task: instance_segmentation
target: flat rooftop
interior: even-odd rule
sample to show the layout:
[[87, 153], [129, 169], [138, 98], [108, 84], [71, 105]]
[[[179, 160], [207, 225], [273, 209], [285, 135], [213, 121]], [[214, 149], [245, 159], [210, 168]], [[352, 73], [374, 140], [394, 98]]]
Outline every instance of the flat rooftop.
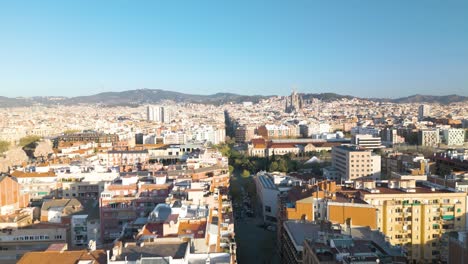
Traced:
[[212, 253], [208, 254], [191, 254], [188, 260], [188, 264], [206, 264], [208, 257], [210, 260], [209, 264], [230, 264], [231, 262], [231, 255], [228, 253]]
[[307, 238], [316, 238], [318, 235], [318, 233], [321, 229], [320, 225], [309, 222], [290, 221], [286, 221], [285, 223], [284, 221], [284, 226], [287, 233], [288, 233], [295, 245], [296, 249], [302, 249], [303, 241]]
[[116, 259], [121, 261], [126, 259], [129, 261], [135, 261], [144, 258], [167, 257], [171, 257], [174, 259], [181, 259], [185, 257], [186, 249], [187, 251], [188, 242], [177, 243], [177, 242], [171, 243], [146, 243], [142, 246], [137, 245], [134, 243], [129, 243], [126, 247], [122, 247], [122, 253]]
[[409, 195], [414, 194], [428, 194], [432, 193], [435, 194], [450, 193], [454, 193], [456, 192], [446, 189], [442, 189], [438, 188], [432, 189], [428, 186], [426, 186], [421, 183], [417, 183], [415, 188], [408, 188], [415, 190], [412, 192], [407, 192], [399, 188], [389, 188], [387, 183], [380, 183], [380, 186], [376, 186], [375, 190], [376, 189], [379, 190], [379, 193], [372, 193], [368, 190], [358, 190], [364, 194], [377, 194], [375, 195], [384, 194], [405, 194]]
[[363, 148], [364, 147], [360, 147], [356, 145], [339, 145], [341, 146], [336, 146], [336, 148], [348, 151], [356, 151], [367, 152], [371, 152], [371, 150]]
[[[367, 227], [352, 227], [351, 230], [351, 236], [356, 240], [369, 240], [376, 244], [379, 248], [379, 250], [380, 250], [390, 255], [395, 256], [401, 256], [403, 255], [400, 249], [396, 247], [391, 246], [385, 239], [384, 235], [376, 231], [371, 230]], [[346, 231], [344, 232], [348, 232], [350, 231]]]

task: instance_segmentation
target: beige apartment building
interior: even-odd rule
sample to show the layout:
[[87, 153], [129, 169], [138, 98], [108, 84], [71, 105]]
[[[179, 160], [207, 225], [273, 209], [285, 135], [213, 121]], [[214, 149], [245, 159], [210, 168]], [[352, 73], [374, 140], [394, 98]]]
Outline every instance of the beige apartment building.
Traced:
[[332, 165], [336, 170], [339, 178], [344, 181], [349, 181], [361, 179], [380, 179], [381, 173], [381, 157], [372, 153], [372, 151], [352, 145], [342, 145], [340, 146], [333, 147], [332, 152]]
[[467, 193], [461, 192], [455, 192], [444, 189], [431, 188], [427, 185], [416, 185], [415, 180], [391, 180], [385, 183], [366, 182], [365, 187], [360, 192], [360, 198], [377, 209], [377, 228], [385, 234], [389, 242], [393, 245], [398, 245], [403, 247], [409, 259], [418, 263], [427, 263], [433, 261], [447, 261], [448, 251], [449, 231], [465, 230], [466, 218]]
[[0, 263], [11, 264], [16, 263], [21, 257], [24, 254], [31, 251], [42, 251], [52, 244], [61, 243], [68, 243], [67, 228], [63, 225], [59, 224], [40, 223], [20, 228], [4, 228], [0, 230]]
[[235, 131], [235, 139], [236, 143], [243, 143], [248, 142], [254, 138], [255, 136], [255, 128], [254, 126], [250, 126], [244, 125], [245, 126], [238, 127]]

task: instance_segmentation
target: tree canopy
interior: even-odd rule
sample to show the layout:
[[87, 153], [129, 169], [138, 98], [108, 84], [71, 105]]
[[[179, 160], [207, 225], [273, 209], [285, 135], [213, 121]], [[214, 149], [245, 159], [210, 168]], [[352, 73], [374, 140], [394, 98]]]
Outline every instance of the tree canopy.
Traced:
[[27, 136], [20, 139], [19, 144], [22, 147], [28, 146], [40, 140], [41, 138], [39, 136], [29, 135], [31, 136]]
[[6, 141], [1, 141], [0, 139], [0, 154], [4, 153], [5, 152], [9, 149], [10, 145], [10, 143]]
[[242, 172], [241, 176], [245, 178], [249, 177], [251, 174], [249, 171], [244, 169]]

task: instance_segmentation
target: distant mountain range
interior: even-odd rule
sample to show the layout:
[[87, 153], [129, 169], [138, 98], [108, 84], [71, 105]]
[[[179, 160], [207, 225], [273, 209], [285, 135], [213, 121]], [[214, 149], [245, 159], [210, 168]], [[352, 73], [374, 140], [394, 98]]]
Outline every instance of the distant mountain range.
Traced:
[[464, 96], [454, 95], [456, 94], [442, 96], [438, 96], [424, 95], [417, 94], [408, 97], [404, 97], [396, 99], [391, 100], [392, 102], [399, 103], [433, 103], [448, 104], [457, 102], [461, 102], [468, 101], [468, 97]]
[[[263, 99], [272, 97], [275, 95], [267, 96], [255, 95], [251, 96], [228, 93], [218, 93], [210, 95], [194, 95], [158, 89], [139, 89], [120, 92], [106, 92], [88, 96], [70, 97], [32, 97], [28, 98], [22, 97], [16, 98], [0, 97], [0, 107], [15, 107], [28, 106], [37, 104], [50, 105], [54, 105], [99, 104], [105, 106], [137, 106], [143, 104], [153, 104], [168, 100], [178, 102], [211, 104], [218, 105], [231, 102], [237, 103], [247, 101], [257, 102]], [[447, 104], [468, 101], [468, 97], [464, 96], [454, 95], [439, 96], [421, 95], [417, 94], [412, 96], [394, 99], [376, 98], [368, 98], [372, 101], [402, 103], [434, 103]], [[320, 93], [318, 94], [306, 93], [301, 94], [306, 101], [315, 98], [325, 101], [339, 100], [344, 98], [348, 99], [357, 98], [357, 97], [332, 93]]]
[[137, 105], [149, 103], [160, 103], [158, 102], [169, 100], [177, 102], [199, 103], [212, 104], [221, 104], [231, 102], [238, 102], [249, 101], [258, 102], [260, 99], [267, 98], [267, 96], [247, 96], [230, 93], [218, 93], [211, 95], [195, 95], [157, 89], [140, 89], [138, 90], [132, 90], [120, 92], [109, 92], [88, 96], [75, 97], [65, 100], [65, 102], [73, 104], [80, 103], [102, 104], [111, 106], [114, 105]]

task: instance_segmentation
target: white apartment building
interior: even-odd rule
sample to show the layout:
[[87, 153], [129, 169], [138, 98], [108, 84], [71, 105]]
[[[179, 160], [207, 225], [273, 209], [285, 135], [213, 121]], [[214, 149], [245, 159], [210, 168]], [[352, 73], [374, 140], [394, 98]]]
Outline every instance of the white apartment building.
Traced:
[[158, 106], [147, 106], [147, 120], [149, 121], [153, 121], [165, 123], [170, 123], [172, 120], [172, 111], [168, 107]]
[[465, 130], [460, 128], [459, 129], [455, 128], [449, 128], [451, 129], [447, 129], [443, 130], [443, 142], [449, 146], [461, 146], [464, 144], [465, 140]]
[[367, 149], [373, 149], [380, 148], [384, 147], [382, 145], [381, 138], [379, 137], [374, 137], [373, 135], [357, 134], [352, 137], [352, 139], [351, 143]]
[[225, 128], [223, 127], [204, 126], [199, 128], [192, 130], [193, 139], [197, 141], [205, 141], [210, 142], [215, 145], [220, 143], [225, 142], [226, 132]]
[[419, 131], [418, 138], [418, 144], [422, 146], [429, 146], [433, 147], [438, 146], [438, 145], [440, 142], [439, 130], [437, 129], [429, 130], [431, 129], [427, 129]]
[[170, 132], [172, 133], [167, 133], [163, 135], [163, 143], [166, 144], [185, 144], [187, 141], [187, 136], [185, 133], [181, 132]]

